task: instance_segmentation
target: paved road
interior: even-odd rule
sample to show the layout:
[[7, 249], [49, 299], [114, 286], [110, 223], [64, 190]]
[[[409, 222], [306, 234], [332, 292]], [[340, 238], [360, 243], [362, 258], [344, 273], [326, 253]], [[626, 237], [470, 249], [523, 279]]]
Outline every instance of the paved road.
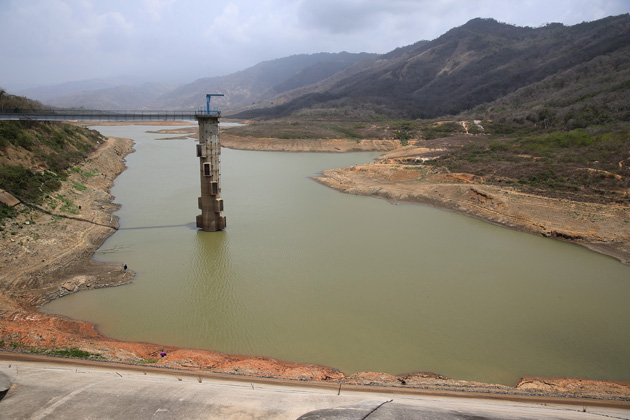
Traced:
[[630, 408], [595, 407], [587, 406], [583, 413], [583, 406], [516, 402], [502, 400], [424, 395], [349, 391], [342, 388], [339, 396], [337, 388], [303, 386], [299, 384], [283, 385], [216, 378], [200, 377], [190, 373], [153, 371], [145, 372], [130, 370], [119, 366], [109, 367], [76, 365], [54, 362], [19, 361], [3, 359], [0, 354], [0, 397], [2, 384], [10, 387], [0, 403], [0, 419], [235, 419], [391, 419], [563, 419], [630, 419]]

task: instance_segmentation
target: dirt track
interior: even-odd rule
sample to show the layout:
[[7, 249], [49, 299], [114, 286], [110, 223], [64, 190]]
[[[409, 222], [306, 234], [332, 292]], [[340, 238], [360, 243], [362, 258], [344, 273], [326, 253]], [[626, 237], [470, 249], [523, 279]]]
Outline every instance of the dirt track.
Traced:
[[[133, 150], [131, 140], [111, 138], [95, 153], [90, 155], [79, 171], [72, 173], [60, 193], [81, 207], [77, 214], [63, 215], [50, 208], [34, 209], [6, 229], [0, 248], [0, 347], [26, 350], [73, 347], [101, 355], [106, 360], [128, 363], [146, 363], [156, 366], [261, 377], [395, 387], [533, 395], [540, 394], [622, 400], [630, 400], [630, 384], [600, 381], [526, 378], [514, 387], [453, 380], [431, 373], [416, 373], [398, 376], [366, 372], [350, 376], [329, 367], [290, 363], [262, 357], [229, 355], [205, 350], [166, 348], [157, 344], [116, 341], [100, 335], [90, 323], [42, 313], [37, 310], [42, 304], [63, 295], [85, 289], [120, 285], [133, 280], [133, 272], [125, 273], [121, 264], [93, 262], [91, 258], [94, 252], [115, 229], [118, 220], [111, 215], [118, 207], [108, 192], [116, 176], [124, 170], [124, 157]], [[476, 184], [474, 179], [462, 175], [450, 174], [446, 179], [435, 173], [425, 173], [420, 181], [418, 169], [408, 170], [393, 162], [386, 161], [326, 172], [320, 182], [349, 193], [373, 195], [390, 199], [414, 201], [463, 212], [515, 228], [527, 226], [550, 235], [583, 235], [582, 230], [566, 230], [570, 223], [561, 217], [565, 210], [553, 211], [556, 206], [575, 209], [576, 204], [541, 200], [513, 194], [513, 201], [507, 200], [505, 192]], [[627, 208], [579, 208], [580, 216], [593, 232], [584, 237], [599, 245], [611, 246], [627, 259], [627, 231], [614, 224], [615, 219], [629, 220]], [[72, 181], [88, 188], [79, 192]], [[160, 350], [166, 350], [167, 357], [159, 358]], [[529, 207], [546, 211], [525, 211]], [[596, 212], [598, 219], [591, 221]], [[515, 224], [523, 219], [527, 223]]]

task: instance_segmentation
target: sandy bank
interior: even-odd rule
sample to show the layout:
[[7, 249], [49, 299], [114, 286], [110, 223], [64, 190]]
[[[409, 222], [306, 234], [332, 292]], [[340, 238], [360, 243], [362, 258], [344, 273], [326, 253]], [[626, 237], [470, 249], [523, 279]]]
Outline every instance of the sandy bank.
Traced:
[[[630, 384], [600, 381], [528, 378], [513, 387], [455, 380], [431, 373], [415, 373], [397, 376], [379, 373], [365, 372], [349, 376], [330, 367], [286, 362], [264, 357], [232, 355], [204, 350], [174, 348], [149, 343], [117, 341], [100, 335], [92, 324], [63, 317], [42, 313], [37, 310], [42, 304], [63, 295], [85, 289], [120, 285], [133, 280], [133, 272], [125, 273], [121, 264], [93, 262], [92, 255], [117, 226], [117, 219], [112, 214], [118, 207], [108, 192], [116, 176], [124, 170], [124, 157], [133, 151], [131, 140], [110, 138], [72, 174], [60, 193], [81, 207], [78, 214], [60, 217], [51, 209], [34, 210], [17, 220], [0, 245], [0, 348], [23, 350], [74, 347], [96, 354], [110, 361], [208, 372], [305, 381], [321, 381], [350, 384], [455, 391], [468, 391], [501, 394], [563, 396], [618, 400], [630, 400]], [[376, 181], [374, 176], [387, 174], [388, 183], [395, 185], [414, 179], [406, 172], [384, 167], [385, 163], [374, 163], [374, 168], [380, 167], [383, 171], [363, 170], [363, 165], [327, 173], [320, 181], [346, 192], [363, 193], [392, 198], [379, 192], [383, 187], [367, 185]], [[471, 194], [478, 208], [501, 208], [503, 201], [494, 200], [494, 205], [483, 203], [488, 200], [469, 193], [472, 183], [451, 181], [447, 185], [469, 188], [452, 192], [452, 205], [457, 207], [456, 197], [461, 200]], [[498, 193], [474, 186], [483, 198]], [[407, 199], [418, 193], [402, 192], [395, 199]], [[86, 190], [78, 191], [72, 181], [86, 186]], [[163, 359], [158, 354], [163, 350], [168, 354]], [[431, 190], [424, 193], [429, 197]]]
[[[339, 139], [287, 139], [243, 137], [230, 134], [229, 128], [221, 130], [220, 141], [222, 147], [238, 150], [289, 152], [318, 152], [337, 153], [371, 151], [387, 152], [400, 148], [400, 142], [396, 140], [365, 139], [361, 140]], [[148, 132], [167, 135], [168, 137], [159, 138], [156, 140], [182, 140], [198, 138], [198, 129], [195, 125], [186, 127], [163, 129]]]
[[230, 135], [229, 133], [222, 133], [220, 141], [223, 147], [241, 150], [272, 151], [295, 152], [347, 152], [370, 151], [391, 151], [401, 146], [399, 140], [362, 140], [358, 141], [347, 139], [283, 139], [261, 138], [247, 138]]

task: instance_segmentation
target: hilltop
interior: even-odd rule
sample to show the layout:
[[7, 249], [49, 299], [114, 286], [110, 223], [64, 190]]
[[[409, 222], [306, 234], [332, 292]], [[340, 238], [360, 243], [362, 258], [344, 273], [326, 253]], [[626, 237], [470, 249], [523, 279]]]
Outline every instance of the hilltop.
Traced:
[[224, 76], [204, 77], [189, 83], [179, 85], [164, 83], [136, 83], [129, 81], [93, 80], [67, 83], [60, 85], [26, 90], [21, 93], [40, 100], [51, 106], [62, 107], [79, 107], [101, 109], [196, 109], [203, 104], [206, 93], [222, 93], [226, 95], [219, 104], [223, 110], [244, 108], [259, 103], [265, 103], [277, 95], [286, 91], [319, 82], [356, 63], [376, 54], [340, 52], [336, 53], [300, 54], [259, 63], [252, 67]]
[[338, 53], [300, 54], [268, 61], [229, 75], [203, 78], [180, 85], [148, 83], [133, 85], [94, 80], [38, 89], [30, 89], [27, 93], [49, 105], [72, 107], [127, 109], [193, 109], [202, 105], [206, 93], [219, 92], [227, 95], [216, 102], [226, 115], [247, 119], [274, 118], [290, 116], [354, 119], [426, 119], [466, 113], [478, 119], [487, 118], [528, 119], [548, 125], [575, 127], [592, 122], [628, 120], [629, 108], [630, 16], [626, 14], [570, 26], [554, 23], [537, 28], [513, 26], [490, 19], [476, 18], [430, 41], [422, 40], [381, 55], [361, 53]]
[[[543, 105], [558, 98], [558, 93], [549, 89], [569, 89], [571, 84], [589, 88], [583, 95], [563, 98], [565, 102], [589, 102], [597, 97], [600, 102], [607, 102], [601, 95], [616, 94], [611, 112], [618, 118], [628, 115], [628, 101], [619, 100], [628, 96], [628, 58], [630, 54], [630, 16], [622, 15], [572, 26], [552, 24], [539, 28], [518, 27], [498, 22], [492, 19], [474, 19], [462, 26], [451, 30], [433, 41], [422, 41], [361, 62], [321, 82], [279, 95], [274, 101], [282, 104], [253, 110], [237, 115], [243, 117], [276, 117], [291, 114], [314, 114], [323, 109], [335, 109], [341, 115], [347, 110], [363, 109], [365, 114], [382, 115], [399, 118], [433, 118], [446, 115], [454, 115], [467, 111], [500, 111], [501, 103], [474, 109], [483, 104], [490, 104], [503, 98], [513, 106], [515, 97], [505, 97], [521, 89], [518, 99], [535, 98], [536, 102], [528, 105]], [[521, 100], [519, 104], [532, 102]]]

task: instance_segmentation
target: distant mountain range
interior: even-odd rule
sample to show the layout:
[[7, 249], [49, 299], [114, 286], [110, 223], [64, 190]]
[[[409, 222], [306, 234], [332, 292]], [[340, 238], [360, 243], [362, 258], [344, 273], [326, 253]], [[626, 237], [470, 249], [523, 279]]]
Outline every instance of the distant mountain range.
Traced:
[[205, 93], [223, 93], [226, 97], [217, 99], [218, 104], [222, 110], [233, 110], [267, 102], [276, 96], [289, 90], [319, 82], [354, 64], [378, 55], [365, 53], [354, 54], [344, 52], [335, 54], [331, 53], [303, 54], [262, 62], [250, 68], [225, 76], [202, 78], [185, 85], [150, 83], [139, 85], [122, 84], [116, 85], [113, 80], [103, 80], [97, 79], [67, 83], [60, 85], [25, 90], [17, 93], [42, 102], [47, 105], [58, 107], [75, 107], [122, 110], [129, 109], [177, 110], [184, 109], [195, 109], [205, 104]]
[[[574, 80], [564, 80], [565, 85], [575, 81], [588, 86], [592, 81], [591, 96], [600, 89], [607, 90], [612, 86], [628, 91], [627, 69], [630, 62], [630, 15], [623, 15], [567, 27], [561, 24], [552, 24], [539, 28], [526, 28], [503, 24], [491, 19], [474, 19], [430, 42], [423, 41], [359, 63], [319, 83], [280, 95], [273, 100], [282, 104], [242, 113], [243, 117], [273, 117], [316, 108], [337, 109], [369, 108], [383, 115], [416, 118], [427, 118], [460, 113], [482, 104], [498, 100], [520, 89], [531, 86], [530, 96], [534, 95], [538, 83], [571, 70], [575, 73]], [[539, 100], [546, 100], [538, 92]], [[600, 78], [605, 73], [606, 80]]]
[[[518, 27], [498, 22], [492, 19], [474, 19], [432, 41], [423, 41], [396, 49], [384, 55], [346, 53], [299, 55], [263, 62], [245, 70], [226, 76], [205, 78], [180, 86], [149, 84], [133, 87], [111, 86], [56, 96], [31, 90], [27, 96], [55, 106], [82, 106], [88, 108], [134, 109], [193, 109], [202, 105], [206, 93], [225, 93], [218, 103], [225, 115], [235, 115], [245, 118], [277, 117], [294, 113], [312, 113], [324, 109], [345, 110], [361, 108], [368, 112], [402, 118], [428, 118], [465, 112], [483, 106], [487, 109], [496, 101], [507, 107], [504, 97], [518, 98], [521, 106], [538, 107], [557, 100], [557, 89], [581, 92], [587, 97], [575, 97], [573, 102], [588, 101], [602, 94], [619, 105], [610, 111], [622, 115], [629, 108], [630, 16], [626, 14], [571, 26], [554, 23], [538, 28]], [[583, 89], [570, 88], [578, 83]]]
[[326, 79], [342, 70], [375, 55], [366, 53], [354, 54], [343, 52], [338, 54], [322, 53], [307, 55], [296, 55], [284, 58], [262, 62], [250, 68], [227, 76], [203, 78], [182, 86], [161, 96], [148, 105], [154, 109], [195, 109], [200, 103], [204, 103], [206, 93], [222, 93], [226, 96], [217, 101], [223, 110], [233, 110], [270, 101], [276, 96], [289, 90], [319, 82]]
[[[178, 86], [177, 84], [159, 83], [145, 83], [139, 86], [127, 85], [122, 85], [93, 90], [81, 90], [77, 92], [51, 98], [47, 100], [42, 100], [45, 104], [60, 108], [71, 107], [78, 107], [90, 109], [124, 110], [129, 109], [142, 109], [147, 108], [147, 105], [158, 98], [162, 95], [172, 91]], [[202, 98], [197, 101], [203, 102]]]

